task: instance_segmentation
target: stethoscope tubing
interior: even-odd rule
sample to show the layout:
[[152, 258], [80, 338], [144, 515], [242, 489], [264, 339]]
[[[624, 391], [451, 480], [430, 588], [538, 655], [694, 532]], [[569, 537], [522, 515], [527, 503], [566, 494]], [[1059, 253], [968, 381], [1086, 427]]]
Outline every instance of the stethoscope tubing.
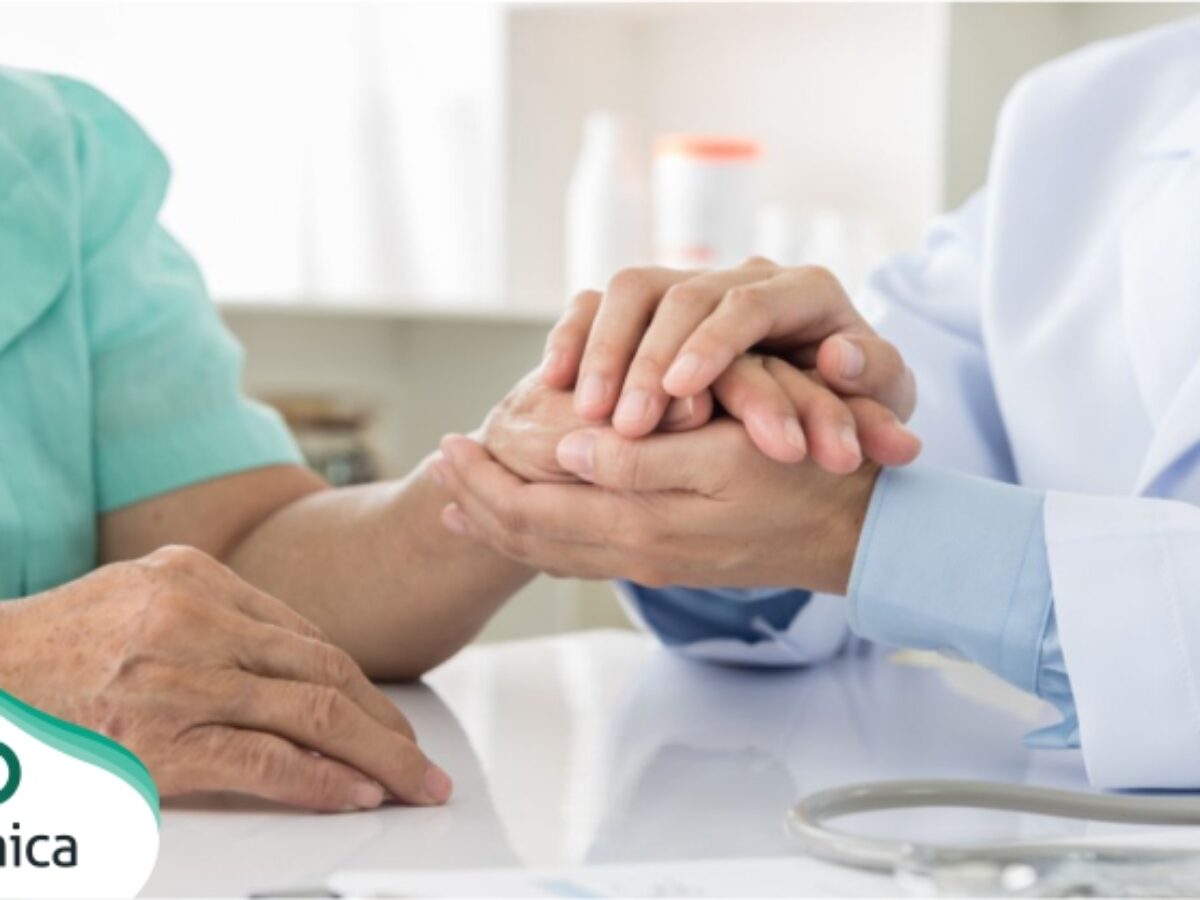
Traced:
[[1198, 851], [1139, 847], [1044, 843], [949, 846], [867, 837], [827, 827], [826, 821], [847, 815], [904, 808], [957, 808], [988, 809], [1091, 821], [1152, 825], [1200, 826], [1200, 797], [1112, 795], [974, 780], [925, 779], [886, 781], [848, 785], [816, 792], [797, 803], [787, 814], [786, 828], [802, 849], [811, 856], [845, 866], [888, 873], [919, 860], [953, 863], [984, 859], [1000, 863], [1083, 856], [1158, 861], [1175, 856], [1194, 856]]

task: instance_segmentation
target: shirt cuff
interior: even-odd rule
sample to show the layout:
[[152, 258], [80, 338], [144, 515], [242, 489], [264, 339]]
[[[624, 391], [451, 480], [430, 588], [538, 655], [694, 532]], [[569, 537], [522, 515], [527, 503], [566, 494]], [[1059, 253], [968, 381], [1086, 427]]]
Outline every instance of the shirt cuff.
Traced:
[[941, 470], [914, 467], [883, 472], [876, 484], [852, 570], [848, 599], [850, 627], [859, 635], [886, 644], [947, 652], [979, 663], [1022, 690], [1038, 693], [1043, 641], [1052, 617], [1052, 598], [1043, 519], [1044, 492]]
[[1025, 743], [1034, 748], [1054, 749], [1079, 746], [1081, 742], [1078, 714], [1070, 681], [1067, 672], [1056, 620], [1055, 612], [1052, 607], [1041, 646], [1041, 661], [1038, 674], [1037, 695], [1055, 706], [1063, 716], [1059, 723], [1036, 731], [1026, 736]]

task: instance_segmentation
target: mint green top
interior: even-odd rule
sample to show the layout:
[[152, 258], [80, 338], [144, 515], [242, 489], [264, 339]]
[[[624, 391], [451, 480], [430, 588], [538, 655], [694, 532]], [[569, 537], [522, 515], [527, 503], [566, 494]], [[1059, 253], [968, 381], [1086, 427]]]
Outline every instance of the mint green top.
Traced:
[[23, 597], [79, 576], [96, 566], [97, 515], [199, 481], [247, 469], [299, 459], [295, 446], [277, 414], [241, 395], [241, 350], [221, 324], [195, 263], [156, 220], [170, 176], [165, 158], [130, 117], [96, 90], [75, 81], [0, 68], [0, 597]]

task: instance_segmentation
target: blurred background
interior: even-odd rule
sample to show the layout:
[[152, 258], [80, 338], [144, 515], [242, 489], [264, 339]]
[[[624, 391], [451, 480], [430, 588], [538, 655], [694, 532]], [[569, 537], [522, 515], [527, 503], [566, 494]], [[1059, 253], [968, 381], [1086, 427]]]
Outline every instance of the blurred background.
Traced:
[[[913, 245], [930, 216], [958, 204], [984, 182], [994, 119], [1007, 89], [1030, 67], [1081, 45], [1200, 12], [1200, 4], [521, 3], [61, 2], [0, 2], [0, 65], [55, 71], [91, 81], [129, 109], [166, 151], [175, 171], [164, 219], [199, 260], [223, 316], [247, 349], [247, 389], [283, 409], [313, 465], [338, 484], [405, 474], [449, 431], [473, 429], [510, 385], [537, 363], [545, 333], [575, 287], [592, 284], [611, 266], [683, 258], [709, 265], [760, 251], [786, 264], [821, 260], [852, 286], [889, 254]], [[482, 636], [492, 640], [625, 622], [608, 586], [540, 578], [503, 610]], [[738, 223], [737, 234], [712, 233], [715, 221]]]

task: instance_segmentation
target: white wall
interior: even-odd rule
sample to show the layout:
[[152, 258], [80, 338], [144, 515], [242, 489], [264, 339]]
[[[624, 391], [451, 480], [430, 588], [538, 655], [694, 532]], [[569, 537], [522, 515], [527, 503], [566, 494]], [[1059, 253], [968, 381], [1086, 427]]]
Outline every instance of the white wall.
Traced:
[[508, 241], [510, 288], [518, 296], [557, 297], [562, 293], [562, 201], [587, 111], [603, 107], [622, 114], [640, 131], [647, 154], [652, 136], [667, 131], [731, 133], [759, 138], [765, 146], [760, 182], [762, 198], [798, 210], [829, 206], [877, 219], [889, 248], [909, 244], [938, 204], [940, 186], [944, 6], [933, 4], [573, 4], [514, 8], [509, 23]]
[[324, 300], [418, 294], [448, 303], [502, 296], [502, 201], [504, 41], [505, 9], [494, 3], [237, 2], [7, 1], [0, 3], [0, 65], [49, 71], [86, 80], [109, 94], [138, 119], [170, 157], [175, 173], [163, 217], [200, 259], [214, 293], [221, 298], [290, 302], [319, 295]]

